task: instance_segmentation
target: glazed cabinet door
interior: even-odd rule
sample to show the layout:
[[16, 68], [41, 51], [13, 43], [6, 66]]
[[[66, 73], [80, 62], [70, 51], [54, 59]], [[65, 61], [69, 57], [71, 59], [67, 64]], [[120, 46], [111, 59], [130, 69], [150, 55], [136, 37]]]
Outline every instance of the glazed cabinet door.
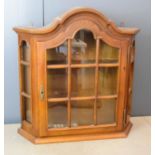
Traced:
[[53, 46], [48, 44], [42, 46], [40, 52], [42, 55], [42, 62], [44, 69], [43, 77], [44, 83], [43, 81], [45, 92], [45, 98], [42, 105], [42, 115], [44, 119], [42, 121], [42, 135], [46, 136], [72, 134], [77, 134], [83, 132], [95, 132], [98, 130], [102, 132], [105, 131], [117, 130], [119, 123], [122, 118], [118, 118], [119, 113], [118, 109], [119, 103], [119, 81], [120, 71], [121, 43], [117, 41], [118, 47], [112, 46], [106, 43], [103, 38], [95, 38], [93, 33], [86, 29], [82, 29], [76, 33], [73, 39], [68, 39], [63, 42], [57, 46]]

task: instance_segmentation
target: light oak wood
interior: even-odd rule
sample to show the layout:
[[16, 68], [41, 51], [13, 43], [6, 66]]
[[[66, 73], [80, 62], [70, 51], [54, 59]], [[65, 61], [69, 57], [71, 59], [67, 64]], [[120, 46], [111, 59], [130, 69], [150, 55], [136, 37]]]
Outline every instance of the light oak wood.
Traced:
[[99, 12], [93, 9], [87, 8], [76, 8], [66, 13], [61, 17], [57, 18], [51, 25], [43, 28], [27, 28], [15, 27], [14, 29], [18, 34], [18, 42], [19, 46], [18, 50], [19, 60], [20, 97], [21, 117], [22, 122], [19, 133], [34, 143], [43, 143], [88, 140], [125, 137], [126, 137], [131, 127], [130, 119], [131, 107], [132, 90], [135, 50], [135, 36], [139, 30], [138, 28], [122, 28], [118, 27], [111, 21]]
[[21, 92], [21, 96], [23, 96], [30, 99], [32, 97], [30, 95], [24, 92]]
[[16, 27], [13, 29], [17, 32], [21, 32], [33, 34], [43, 34], [48, 33], [55, 30], [58, 25], [63, 25], [66, 20], [70, 17], [80, 13], [89, 13], [94, 14], [94, 15], [99, 17], [104, 21], [105, 21], [107, 26], [112, 28], [113, 29], [118, 33], [125, 34], [129, 34], [133, 35], [137, 33], [138, 31], [139, 33], [139, 29], [137, 28], [131, 28], [117, 27], [112, 21], [108, 19], [102, 14], [96, 10], [88, 8], [81, 8], [83, 7], [79, 8], [72, 9], [60, 17], [58, 17], [54, 20], [56, 21], [50, 25], [49, 25], [46, 27], [42, 28], [38, 28], [38, 29], [30, 27], [31, 28], [25, 27]]
[[30, 134], [30, 133], [24, 131], [26, 130], [20, 129], [18, 131], [18, 133], [25, 137], [27, 139], [31, 141], [32, 143], [37, 144], [53, 143], [57, 142], [58, 143], [63, 142], [67, 142], [82, 141], [97, 140], [117, 138], [125, 138], [127, 137], [132, 126], [132, 125], [130, 122], [125, 129], [124, 131], [121, 131], [113, 133], [97, 134], [89, 134], [74, 136], [76, 135], [72, 136], [63, 136], [51, 137], [37, 138]]
[[67, 98], [48, 98], [48, 102], [58, 102], [67, 101], [69, 99]]
[[67, 108], [68, 112], [68, 127], [71, 127], [71, 64], [72, 50], [71, 45], [71, 41], [69, 38], [68, 43], [68, 99], [69, 97], [68, 104], [68, 110]]
[[29, 66], [31, 64], [29, 62], [21, 60], [20, 63], [23, 65]]
[[67, 65], [47, 65], [47, 69], [60, 69], [67, 68], [69, 66]]

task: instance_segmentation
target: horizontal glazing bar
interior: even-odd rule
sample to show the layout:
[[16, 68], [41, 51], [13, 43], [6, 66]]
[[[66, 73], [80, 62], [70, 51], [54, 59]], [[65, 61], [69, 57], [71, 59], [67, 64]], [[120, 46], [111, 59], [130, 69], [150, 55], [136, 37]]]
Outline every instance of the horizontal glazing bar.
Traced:
[[[96, 64], [71, 64], [71, 68], [88, 68], [95, 67], [98, 65]], [[58, 69], [61, 68], [59, 69], [64, 68], [68, 68], [68, 65], [47, 65], [47, 69]], [[107, 64], [100, 64], [97, 66], [102, 67], [118, 67], [119, 65], [119, 63], [109, 63]], [[29, 62], [28, 64], [25, 62], [26, 63], [23, 63], [29, 65]]]
[[96, 64], [73, 64], [72, 63], [71, 68], [83, 68], [83, 67], [87, 68], [88, 66], [88, 68], [92, 67], [96, 67]]
[[61, 68], [59, 69], [63, 68], [67, 68], [69, 66], [67, 65], [47, 65], [47, 69], [58, 69]]
[[48, 102], [58, 102], [67, 101], [69, 99], [67, 98], [48, 98]]
[[[71, 101], [85, 100], [95, 99], [96, 97], [94, 96], [85, 96], [83, 97], [71, 97]], [[68, 100], [67, 96], [66, 98], [48, 98], [48, 102], [58, 102], [67, 101]], [[97, 96], [97, 100], [98, 99], [111, 99], [119, 97], [116, 95], [107, 95], [105, 96]]]
[[27, 66], [31, 65], [30, 64], [28, 61], [24, 61], [22, 60], [21, 59], [20, 64]]
[[107, 95], [105, 96], [97, 96], [97, 99], [111, 99], [119, 97], [116, 95]]
[[21, 92], [21, 96], [23, 96], [30, 99], [32, 97], [30, 95], [24, 92]]
[[118, 67], [119, 65], [119, 63], [110, 63], [106, 64], [99, 64], [99, 67]]
[[95, 98], [95, 96], [89, 96], [87, 97], [71, 97], [71, 101], [84, 100], [96, 99]]

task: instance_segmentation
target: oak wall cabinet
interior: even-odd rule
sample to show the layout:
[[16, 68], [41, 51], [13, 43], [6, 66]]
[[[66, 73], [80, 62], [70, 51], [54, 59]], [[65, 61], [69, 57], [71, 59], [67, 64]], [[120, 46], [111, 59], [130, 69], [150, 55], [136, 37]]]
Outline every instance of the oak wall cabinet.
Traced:
[[103, 15], [97, 11], [89, 8], [77, 8], [68, 12], [61, 17], [57, 18], [53, 24], [43, 28], [31, 28], [15, 27], [14, 30], [18, 33], [19, 55], [20, 94], [21, 120], [21, 128], [17, 131], [22, 135], [34, 143], [44, 143], [70, 141], [90, 140], [123, 137], [127, 136], [132, 125], [130, 119], [133, 74], [135, 51], [135, 34], [140, 30], [136, 28], [126, 28], [118, 27]]

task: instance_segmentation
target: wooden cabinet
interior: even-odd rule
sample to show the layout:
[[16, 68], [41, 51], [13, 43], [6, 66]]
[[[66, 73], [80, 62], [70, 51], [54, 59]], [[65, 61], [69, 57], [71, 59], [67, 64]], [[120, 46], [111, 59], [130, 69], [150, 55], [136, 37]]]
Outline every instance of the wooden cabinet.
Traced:
[[109, 138], [126, 137], [132, 125], [130, 120], [133, 73], [134, 65], [135, 43], [135, 34], [140, 30], [136, 28], [121, 28], [117, 26], [96, 10], [85, 8], [79, 8], [70, 11], [60, 18], [57, 18], [53, 24], [43, 28], [27, 28], [17, 27], [13, 29], [18, 33], [20, 86], [21, 127], [19, 133], [34, 143], [42, 143], [85, 140], [89, 140]]

